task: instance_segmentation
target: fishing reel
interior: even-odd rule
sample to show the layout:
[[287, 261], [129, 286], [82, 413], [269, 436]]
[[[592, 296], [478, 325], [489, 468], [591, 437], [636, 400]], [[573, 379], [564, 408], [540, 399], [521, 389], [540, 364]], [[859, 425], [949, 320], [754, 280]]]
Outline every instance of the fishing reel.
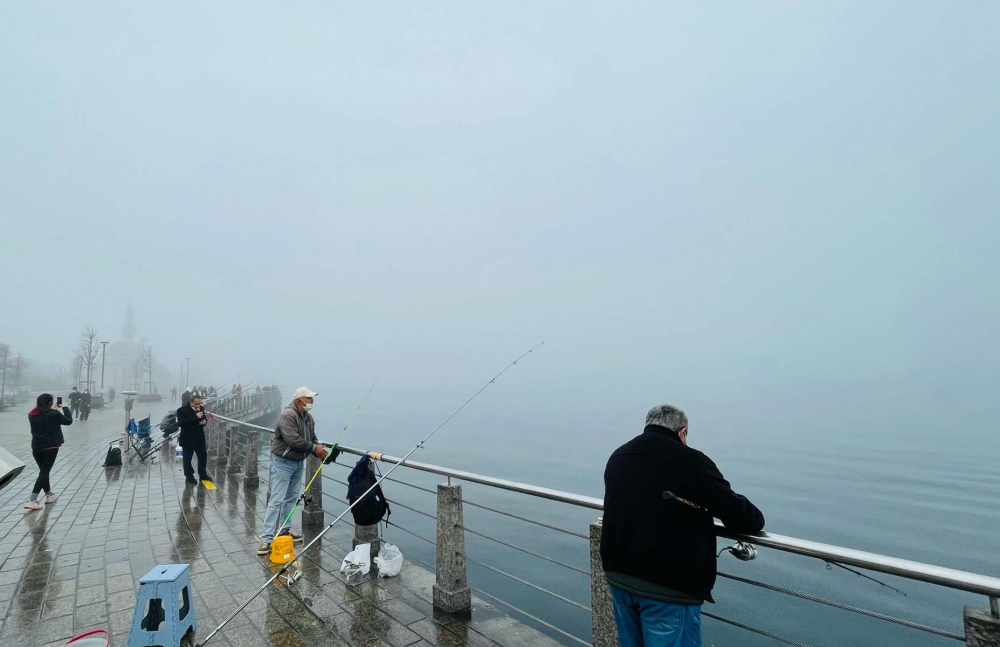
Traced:
[[739, 541], [735, 544], [724, 548], [717, 556], [721, 556], [722, 553], [727, 551], [736, 558], [741, 561], [751, 561], [757, 558], [757, 549], [751, 544], [743, 541]]
[[286, 581], [287, 586], [291, 587], [302, 578], [303, 574], [299, 567], [299, 562], [295, 561], [290, 565], [290, 569], [288, 574], [282, 578]]

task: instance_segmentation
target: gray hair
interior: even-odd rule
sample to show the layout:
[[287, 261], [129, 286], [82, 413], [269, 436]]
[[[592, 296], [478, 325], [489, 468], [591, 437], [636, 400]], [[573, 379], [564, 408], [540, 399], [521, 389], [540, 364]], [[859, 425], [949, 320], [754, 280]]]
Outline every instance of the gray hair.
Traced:
[[679, 433], [681, 429], [687, 428], [688, 424], [688, 420], [686, 414], [680, 409], [671, 405], [664, 404], [652, 408], [648, 413], [646, 417], [646, 425], [655, 425], [667, 428], [675, 433]]

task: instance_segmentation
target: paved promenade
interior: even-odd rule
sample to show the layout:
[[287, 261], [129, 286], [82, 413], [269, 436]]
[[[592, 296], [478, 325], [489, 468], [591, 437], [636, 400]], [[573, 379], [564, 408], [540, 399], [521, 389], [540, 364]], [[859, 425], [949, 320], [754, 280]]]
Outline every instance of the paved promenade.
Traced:
[[[227, 481], [225, 474], [211, 466], [218, 489], [184, 485], [180, 461], [165, 447], [153, 462], [139, 463], [138, 459], [120, 468], [101, 468], [108, 442], [124, 428], [124, 414], [119, 402], [65, 429], [66, 440], [53, 471], [52, 484], [60, 499], [40, 512], [30, 512], [22, 508], [38, 471], [31, 457], [26, 405], [0, 414], [0, 444], [29, 465], [0, 495], [0, 646], [5, 647], [54, 647], [91, 628], [109, 629], [114, 647], [125, 647], [140, 577], [157, 563], [189, 563], [191, 568], [198, 637], [202, 638], [265, 581], [277, 568], [255, 554], [267, 487], [247, 491], [240, 473]], [[356, 646], [427, 647], [555, 645], [551, 640], [476, 600], [472, 622], [461, 622], [446, 615], [435, 614], [430, 603], [433, 574], [407, 563], [399, 576], [348, 589], [337, 569], [349, 548], [353, 530], [347, 525], [334, 528], [301, 562], [304, 577], [291, 589], [277, 582], [209, 644], [221, 646]], [[156, 423], [170, 404], [136, 404], [137, 418], [149, 411]], [[259, 469], [266, 478], [266, 460]]]

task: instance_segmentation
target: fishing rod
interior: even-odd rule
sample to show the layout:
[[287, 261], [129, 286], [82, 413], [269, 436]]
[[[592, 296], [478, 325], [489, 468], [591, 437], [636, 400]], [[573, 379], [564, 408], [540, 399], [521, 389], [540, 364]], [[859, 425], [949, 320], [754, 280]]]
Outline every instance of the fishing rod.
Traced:
[[304, 501], [309, 502], [312, 498], [306, 496], [312, 484], [322, 470], [323, 466], [335, 460], [335, 449], [343, 437], [354, 418], [365, 402], [370, 394], [379, 381], [377, 379], [352, 414], [343, 428], [337, 439], [333, 444], [325, 443], [320, 443], [331, 449], [328, 457], [322, 461], [291, 509], [286, 518], [279, 528], [283, 529], [289, 526], [289, 522], [298, 506]]
[[[425, 443], [469, 404], [500, 377], [521, 360], [545, 343], [543, 342], [530, 349], [508, 365], [491, 379], [418, 443], [398, 462], [394, 464], [370, 487], [329, 524], [298, 553], [300, 558], [313, 546], [356, 505], [379, 486], [381, 482], [391, 474], [396, 468], [405, 463], [406, 459], [418, 449], [423, 448]], [[291, 566], [292, 562], [286, 563], [254, 593], [234, 611], [201, 642], [195, 647], [203, 647], [260, 594], [276, 580], [283, 576]]]

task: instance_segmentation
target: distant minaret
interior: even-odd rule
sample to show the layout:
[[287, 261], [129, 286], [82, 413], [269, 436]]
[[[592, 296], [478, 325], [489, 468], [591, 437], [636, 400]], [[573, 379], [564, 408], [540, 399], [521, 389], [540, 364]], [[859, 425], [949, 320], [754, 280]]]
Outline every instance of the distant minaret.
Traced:
[[125, 338], [129, 340], [133, 339], [136, 333], [136, 328], [134, 322], [133, 310], [131, 302], [129, 302], [126, 315], [126, 321], [122, 328], [122, 332]]

